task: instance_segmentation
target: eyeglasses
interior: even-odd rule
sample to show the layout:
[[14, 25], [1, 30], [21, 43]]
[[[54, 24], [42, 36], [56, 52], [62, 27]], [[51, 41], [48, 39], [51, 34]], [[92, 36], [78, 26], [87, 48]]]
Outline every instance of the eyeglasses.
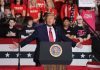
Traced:
[[76, 19], [79, 20], [84, 20], [82, 19]]

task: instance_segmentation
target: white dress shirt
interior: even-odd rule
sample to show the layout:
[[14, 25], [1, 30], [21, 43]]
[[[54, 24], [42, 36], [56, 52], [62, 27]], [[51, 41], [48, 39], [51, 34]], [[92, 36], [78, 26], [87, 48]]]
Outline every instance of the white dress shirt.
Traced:
[[50, 27], [53, 35], [54, 43], [56, 40], [56, 34], [54, 29], [52, 25], [52, 27], [47, 26], [48, 36], [49, 38], [49, 31]]

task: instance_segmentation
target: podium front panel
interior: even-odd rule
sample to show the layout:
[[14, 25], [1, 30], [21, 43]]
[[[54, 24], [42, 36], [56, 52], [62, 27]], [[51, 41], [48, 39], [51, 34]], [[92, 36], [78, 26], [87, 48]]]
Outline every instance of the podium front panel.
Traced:
[[72, 51], [71, 42], [57, 42], [53, 43], [47, 42], [41, 42], [40, 45], [40, 52], [39, 59], [41, 64], [67, 64], [67, 65], [71, 63], [72, 61]]

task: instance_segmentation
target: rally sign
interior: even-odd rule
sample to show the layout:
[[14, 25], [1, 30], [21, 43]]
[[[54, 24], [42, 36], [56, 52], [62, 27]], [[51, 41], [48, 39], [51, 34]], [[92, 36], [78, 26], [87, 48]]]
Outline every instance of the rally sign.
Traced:
[[94, 0], [79, 0], [78, 4], [79, 2], [78, 6], [79, 4], [79, 7], [95, 7], [95, 3]]

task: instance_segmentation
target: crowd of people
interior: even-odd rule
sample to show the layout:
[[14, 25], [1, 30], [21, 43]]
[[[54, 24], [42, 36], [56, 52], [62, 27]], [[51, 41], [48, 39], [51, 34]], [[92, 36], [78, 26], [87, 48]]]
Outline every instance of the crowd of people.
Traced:
[[[79, 8], [78, 5], [78, 0], [0, 0], [0, 37], [9, 38], [17, 38], [21, 36], [21, 38], [26, 38], [31, 35], [34, 31], [35, 27], [36, 27], [43, 24], [44, 23], [46, 23], [45, 18], [46, 14], [49, 13], [53, 13], [55, 17], [55, 20], [54, 25], [59, 26], [61, 27], [65, 34], [67, 36], [72, 39], [75, 38], [75, 39], [79, 39], [81, 41], [87, 40], [91, 38], [90, 32], [91, 32], [83, 18], [80, 14], [82, 13], [83, 8]], [[93, 8], [88, 8], [93, 11], [94, 11], [99, 9]], [[100, 3], [98, 3], [96, 2], [99, 7]], [[95, 15], [98, 12], [96, 11]]]
[[100, 1], [96, 0], [95, 2], [96, 6], [91, 8], [92, 7], [87, 8], [83, 7], [81, 9], [78, 5], [78, 0], [0, 0], [0, 38], [20, 38], [24, 39], [23, 41], [19, 43], [15, 43], [13, 48], [18, 48], [19, 44], [22, 47], [29, 43], [33, 40], [36, 40], [37, 42], [37, 47], [34, 56], [35, 59], [33, 60], [35, 61], [37, 66], [40, 66], [39, 60], [40, 42], [58, 42], [62, 40], [63, 41], [70, 41], [72, 42], [72, 46], [75, 46], [81, 48], [81, 46], [78, 46], [83, 42], [91, 39], [92, 35], [91, 33], [93, 29], [95, 32], [95, 16], [99, 16], [100, 18], [100, 9], [97, 8], [100, 8]]

